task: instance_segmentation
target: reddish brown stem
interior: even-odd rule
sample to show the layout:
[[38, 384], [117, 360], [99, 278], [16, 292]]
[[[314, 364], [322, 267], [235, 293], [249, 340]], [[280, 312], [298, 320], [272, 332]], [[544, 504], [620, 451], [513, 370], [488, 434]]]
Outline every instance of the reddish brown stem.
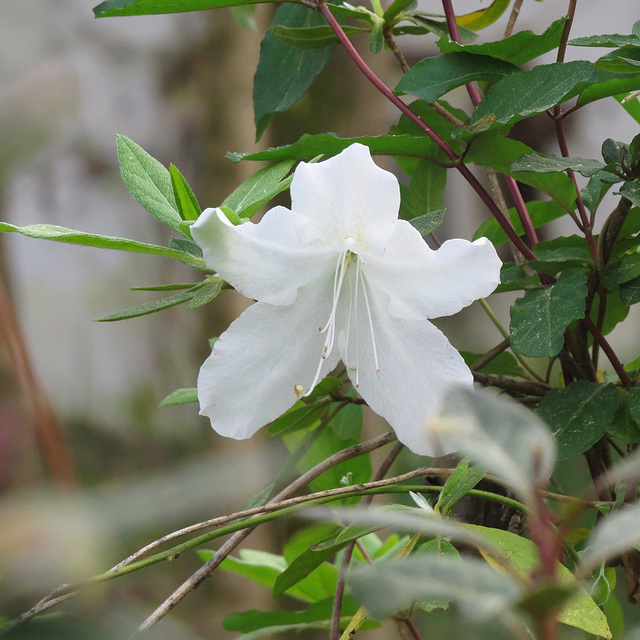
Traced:
[[317, 6], [352, 59], [367, 79], [393, 104], [433, 140], [452, 162], [455, 167], [463, 176], [480, 197], [512, 242], [528, 260], [537, 260], [536, 256], [520, 238], [511, 225], [509, 220], [504, 216], [489, 194], [461, 160], [439, 135], [434, 131], [387, 87], [368, 66], [357, 51], [327, 6], [326, 0], [318, 0]]
[[602, 350], [606, 355], [621, 381], [624, 387], [628, 389], [633, 385], [633, 383], [616, 354], [600, 330], [592, 320], [587, 316], [584, 321], [589, 331], [600, 346]]

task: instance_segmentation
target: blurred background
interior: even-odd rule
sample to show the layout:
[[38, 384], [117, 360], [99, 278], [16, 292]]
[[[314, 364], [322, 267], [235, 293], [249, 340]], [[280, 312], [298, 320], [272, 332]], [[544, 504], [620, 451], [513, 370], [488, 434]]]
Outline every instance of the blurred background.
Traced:
[[[226, 291], [212, 305], [190, 312], [185, 306], [119, 323], [95, 323], [95, 319], [154, 298], [155, 293], [131, 292], [129, 287], [193, 281], [191, 270], [168, 259], [85, 248], [2, 234], [0, 245], [0, 616], [12, 617], [27, 609], [54, 586], [103, 571], [148, 541], [175, 528], [233, 510], [273, 480], [282, 464], [283, 452], [262, 433], [246, 443], [221, 439], [192, 406], [158, 408], [160, 401], [177, 387], [194, 387], [198, 369], [208, 352], [208, 338], [219, 334], [247, 302]], [[188, 179], [203, 207], [216, 206], [260, 165], [230, 163], [226, 151], [247, 151], [292, 142], [304, 133], [332, 131], [342, 136], [385, 133], [399, 115], [363, 80], [340, 48], [307, 95], [288, 112], [275, 117], [261, 141], [256, 145], [251, 95], [260, 42], [275, 7], [259, 5], [241, 28], [229, 11], [95, 20], [88, 0], [25, 0], [0, 7], [0, 219], [18, 225], [45, 223], [160, 244], [168, 242], [168, 231], [135, 202], [120, 179], [115, 148], [115, 133], [125, 134], [166, 165], [173, 161]], [[71, 608], [92, 620], [92, 637], [100, 637], [96, 620], [114, 628], [131, 630], [200, 565], [193, 553], [170, 567], [158, 566], [90, 592]], [[159, 638], [235, 637], [220, 630], [220, 621], [229, 611], [272, 607], [270, 592], [234, 575], [216, 575], [182, 603], [156, 633]], [[591, 105], [569, 119], [570, 153], [595, 158], [605, 136], [630, 142], [638, 125], [611, 99]], [[599, 0], [582, 0], [571, 36], [629, 31], [640, 14], [636, 2], [616, 3], [616, 11], [605, 11]], [[445, 202], [449, 212], [439, 235], [469, 238], [487, 213], [470, 190], [451, 174]], [[456, 347], [479, 352], [502, 341], [488, 320], [473, 308], [442, 324]], [[564, 12], [566, 3], [555, 0], [544, 3], [525, 1], [517, 26], [539, 32]], [[540, 151], [556, 152], [550, 121], [542, 117], [518, 129], [518, 135]], [[395, 87], [401, 72], [388, 52], [372, 60], [364, 36], [354, 42], [384, 81]], [[411, 63], [437, 51], [434, 38], [400, 38], [397, 42]], [[637, 356], [637, 332], [612, 336], [622, 360]], [[278, 527], [256, 533], [250, 545], [278, 552]], [[512, 298], [503, 294], [492, 303], [506, 324]], [[569, 48], [568, 59], [595, 58], [601, 51]], [[462, 14], [487, 4], [459, 0], [453, 6]], [[447, 99], [468, 109], [466, 94], [457, 90]], [[500, 37], [506, 17], [480, 39]], [[440, 2], [423, 0], [423, 10], [439, 13]], [[379, 434], [381, 426], [370, 419], [367, 435]], [[79, 620], [79, 637], [88, 637]]]

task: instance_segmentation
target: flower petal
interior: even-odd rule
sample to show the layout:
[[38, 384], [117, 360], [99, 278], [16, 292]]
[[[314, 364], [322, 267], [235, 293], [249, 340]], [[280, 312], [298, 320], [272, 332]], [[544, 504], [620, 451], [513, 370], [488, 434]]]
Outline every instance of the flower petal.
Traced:
[[325, 161], [317, 163], [300, 163], [296, 169], [291, 187], [292, 210], [300, 215], [295, 220], [296, 229], [302, 242], [341, 252], [350, 249], [357, 253], [382, 253], [392, 232], [392, 224], [397, 219], [400, 203], [399, 183], [394, 175], [380, 168], [373, 162], [368, 148], [360, 144], [353, 144], [339, 154]]
[[[375, 346], [366, 323], [360, 322], [357, 336], [351, 335], [347, 346], [345, 331], [341, 335], [340, 350], [350, 378], [372, 410], [386, 419], [396, 432], [399, 440], [415, 453], [422, 455], [433, 455], [437, 453], [427, 432], [426, 421], [448, 389], [454, 385], [473, 385], [473, 375], [462, 358], [439, 329], [427, 321], [392, 317], [387, 311], [388, 301], [382, 296], [369, 296]], [[368, 317], [363, 296], [359, 296], [359, 319]]]
[[[293, 306], [274, 306], [259, 302], [250, 307], [230, 325], [215, 344], [213, 351], [201, 368], [198, 380], [198, 394], [202, 415], [208, 416], [215, 431], [222, 435], [238, 439], [248, 438], [262, 426], [272, 421], [293, 405], [304, 391], [308, 391], [315, 377], [324, 344], [325, 334], [318, 331], [318, 327], [325, 321], [330, 312], [332, 300], [331, 282], [325, 281], [319, 286], [311, 286], [301, 289]], [[323, 362], [320, 380], [338, 364], [339, 356], [335, 348]]]
[[430, 249], [417, 230], [406, 221], [398, 220], [394, 226], [394, 232], [383, 256], [362, 256], [362, 268], [370, 285], [385, 292], [389, 298], [389, 313], [400, 318], [435, 318], [454, 314], [478, 299], [492, 293], [500, 281], [500, 269], [502, 264], [491, 242], [485, 238], [481, 238], [472, 243], [462, 239], [447, 240], [437, 251]]
[[237, 226], [232, 225], [220, 209], [206, 209], [191, 227], [194, 239], [202, 248], [206, 265], [216, 271], [236, 289], [248, 297], [276, 305], [289, 305], [296, 299], [298, 289], [334, 267], [335, 256], [300, 244], [295, 233], [291, 219], [292, 212], [283, 207], [276, 207], [266, 213], [258, 224], [248, 222]]

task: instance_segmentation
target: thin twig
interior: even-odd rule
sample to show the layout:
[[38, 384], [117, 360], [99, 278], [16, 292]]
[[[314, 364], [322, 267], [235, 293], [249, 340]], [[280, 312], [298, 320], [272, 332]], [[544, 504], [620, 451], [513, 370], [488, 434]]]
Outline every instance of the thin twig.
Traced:
[[507, 338], [488, 351], [481, 357], [475, 362], [470, 367], [471, 371], [478, 371], [507, 349], [510, 345], [510, 340], [511, 339]]
[[519, 15], [523, 2], [523, 0], [515, 0], [512, 9], [505, 31], [503, 35], [503, 40], [511, 36], [517, 19]]
[[[189, 593], [199, 586], [203, 581], [207, 579], [225, 558], [253, 531], [254, 527], [238, 532], [225, 542], [209, 561], [208, 561], [164, 601], [138, 628], [139, 633], [145, 632], [151, 628], [184, 598]], [[299, 489], [331, 467], [344, 459], [348, 459], [380, 447], [395, 439], [395, 435], [391, 432], [360, 445], [354, 445], [346, 458], [337, 454], [320, 463], [292, 483], [273, 498], [270, 502], [278, 502], [292, 495]]]

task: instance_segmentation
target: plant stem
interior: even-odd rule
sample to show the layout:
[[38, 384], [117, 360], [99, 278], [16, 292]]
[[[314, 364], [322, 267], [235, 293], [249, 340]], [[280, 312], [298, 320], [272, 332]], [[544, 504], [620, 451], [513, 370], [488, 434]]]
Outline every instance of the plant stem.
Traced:
[[600, 330], [590, 318], [586, 317], [584, 321], [588, 329], [599, 344], [602, 350], [606, 355], [617, 374], [624, 387], [628, 390], [633, 384], [633, 383], [616, 354]]
[[523, 2], [523, 0], [515, 0], [512, 9], [505, 31], [503, 35], [503, 39], [510, 37], [512, 33], [515, 26], [516, 21], [519, 15]]
[[387, 87], [368, 66], [357, 51], [329, 9], [325, 0], [317, 0], [317, 6], [350, 56], [366, 78], [393, 104], [435, 142], [438, 147], [446, 154], [455, 167], [459, 171], [482, 200], [508, 236], [528, 260], [537, 260], [536, 256], [519, 237], [511, 225], [509, 221], [499, 209], [491, 197], [473, 174], [443, 139], [434, 131]]

